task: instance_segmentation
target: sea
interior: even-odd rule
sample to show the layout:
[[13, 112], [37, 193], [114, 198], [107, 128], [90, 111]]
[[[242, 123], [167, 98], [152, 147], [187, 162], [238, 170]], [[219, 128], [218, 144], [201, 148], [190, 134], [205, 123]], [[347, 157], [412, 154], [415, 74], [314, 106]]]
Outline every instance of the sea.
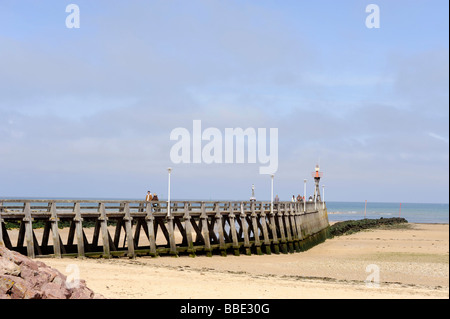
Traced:
[[427, 203], [394, 203], [372, 202], [358, 202], [326, 202], [329, 221], [357, 220], [367, 218], [377, 219], [382, 218], [402, 217], [411, 223], [440, 223], [449, 224], [449, 204]]

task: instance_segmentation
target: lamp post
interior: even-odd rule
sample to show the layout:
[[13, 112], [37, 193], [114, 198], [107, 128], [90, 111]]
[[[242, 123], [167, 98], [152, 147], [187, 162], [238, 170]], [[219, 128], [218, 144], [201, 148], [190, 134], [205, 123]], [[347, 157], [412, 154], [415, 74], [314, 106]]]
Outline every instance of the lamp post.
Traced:
[[323, 185], [322, 188], [323, 188], [322, 197], [323, 209], [325, 209], [325, 195], [324, 197], [325, 191], [325, 185]]
[[273, 192], [273, 186], [274, 178], [274, 174], [272, 174], [271, 177], [271, 213], [273, 213], [273, 197], [274, 199]]
[[170, 167], [166, 170], [168, 170], [168, 200], [167, 213], [169, 217], [171, 213], [170, 208], [170, 191], [171, 189], [170, 184], [170, 180], [172, 168]]
[[306, 213], [306, 199], [307, 201], [306, 194], [306, 187], [307, 179], [304, 179], [304, 210]]

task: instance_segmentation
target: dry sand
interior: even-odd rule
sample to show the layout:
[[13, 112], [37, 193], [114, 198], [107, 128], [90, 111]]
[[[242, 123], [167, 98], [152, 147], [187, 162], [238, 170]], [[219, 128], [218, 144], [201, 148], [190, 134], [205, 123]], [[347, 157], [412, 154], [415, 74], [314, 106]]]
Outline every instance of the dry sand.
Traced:
[[[139, 257], [135, 259], [122, 258], [104, 259], [42, 259], [45, 263], [67, 274], [66, 267], [70, 264], [76, 264], [79, 268], [81, 278], [86, 280], [87, 285], [96, 292], [110, 298], [176, 298], [187, 299], [191, 298], [222, 299], [241, 298], [250, 299], [259, 298], [278, 299], [301, 298], [449, 298], [449, 225], [431, 224], [409, 224], [407, 229], [381, 229], [365, 231], [350, 235], [333, 238], [305, 252], [283, 255], [244, 256], [212, 257], [200, 256], [193, 258], [186, 256], [176, 258], [172, 257]], [[367, 278], [376, 274], [379, 269], [379, 287], [366, 284]]]

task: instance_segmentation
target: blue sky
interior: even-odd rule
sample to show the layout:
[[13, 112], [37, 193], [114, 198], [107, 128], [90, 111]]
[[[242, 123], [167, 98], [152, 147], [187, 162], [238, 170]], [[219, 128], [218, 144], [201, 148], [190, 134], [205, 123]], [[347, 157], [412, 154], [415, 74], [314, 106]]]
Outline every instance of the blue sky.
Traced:
[[[270, 177], [258, 173], [259, 164], [173, 164], [170, 159], [170, 131], [177, 127], [192, 129], [192, 120], [200, 119], [204, 128], [279, 128], [279, 164], [275, 179], [275, 191], [282, 199], [303, 192], [303, 179], [308, 178], [308, 193], [312, 191], [311, 173], [319, 160], [324, 174], [323, 183], [326, 187], [326, 199], [340, 201], [448, 202], [449, 182], [449, 84], [448, 1], [215, 1], [211, 0], [169, 1], [7, 1], [0, 2], [0, 177], [0, 196], [142, 198], [148, 189], [167, 197], [167, 167], [172, 165], [172, 198], [207, 199], [245, 199], [249, 197], [251, 184], [255, 184], [257, 199], [270, 199]], [[76, 3], [80, 9], [80, 29], [69, 29], [65, 27], [66, 5]], [[380, 29], [367, 29], [365, 8], [372, 2], [380, 7]]]

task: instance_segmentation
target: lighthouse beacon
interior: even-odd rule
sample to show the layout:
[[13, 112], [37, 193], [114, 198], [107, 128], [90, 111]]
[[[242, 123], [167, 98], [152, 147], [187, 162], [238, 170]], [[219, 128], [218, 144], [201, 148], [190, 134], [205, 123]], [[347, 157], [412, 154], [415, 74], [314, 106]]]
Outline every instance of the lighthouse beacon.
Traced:
[[320, 168], [318, 164], [317, 164], [315, 168], [315, 172], [312, 173], [315, 182], [314, 197], [314, 202], [316, 202], [316, 203], [321, 201], [320, 190], [319, 183], [321, 178], [323, 174], [324, 173], [320, 172]]

